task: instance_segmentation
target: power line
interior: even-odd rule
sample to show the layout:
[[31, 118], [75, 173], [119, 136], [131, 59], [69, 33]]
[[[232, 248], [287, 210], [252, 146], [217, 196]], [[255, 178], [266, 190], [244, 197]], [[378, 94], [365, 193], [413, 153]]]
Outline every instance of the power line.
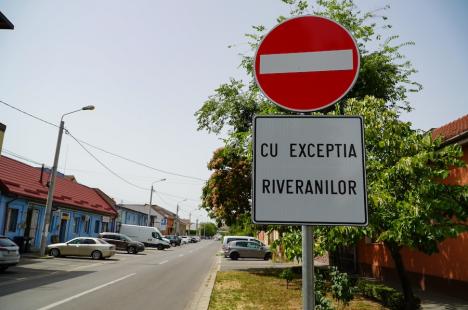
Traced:
[[128, 184], [139, 189], [144, 190], [150, 190], [149, 188], [145, 188], [131, 182], [127, 180], [121, 176], [111, 169], [100, 160], [91, 152], [76, 138], [67, 130], [67, 134], [71, 136], [80, 146], [84, 150], [94, 159], [103, 167], [113, 175]]
[[46, 167], [43, 163], [39, 163], [39, 162], [33, 160], [21, 155], [6, 149], [3, 149], [2, 151], [9, 155], [25, 161], [35, 164], [39, 166], [44, 165]]
[[205, 182], [207, 180], [200, 178], [181, 174], [172, 172], [165, 170], [153, 167], [144, 163], [139, 162], [129, 158], [122, 156], [93, 145], [84, 141], [81, 141], [82, 143], [87, 145], [100, 151], [105, 153], [130, 162], [143, 167], [166, 174], [181, 177]]
[[0, 103], [1, 103], [13, 109], [31, 117], [35, 119], [45, 123], [52, 126], [59, 128], [59, 126], [41, 118], [27, 112], [9, 104], [1, 100], [0, 99]]
[[[153, 167], [147, 164], [139, 162], [135, 160], [129, 158], [106, 150], [79, 139], [72, 137], [84, 148], [81, 144], [85, 144], [91, 147], [107, 154], [146, 168], [166, 174], [186, 178], [206, 182], [206, 180], [201, 178], [196, 177], [177, 173]], [[25, 111], [7, 103], [1, 100], [0, 99], [0, 103], [1, 103], [17, 111], [47, 124], [58, 128], [59, 126], [41, 118]]]

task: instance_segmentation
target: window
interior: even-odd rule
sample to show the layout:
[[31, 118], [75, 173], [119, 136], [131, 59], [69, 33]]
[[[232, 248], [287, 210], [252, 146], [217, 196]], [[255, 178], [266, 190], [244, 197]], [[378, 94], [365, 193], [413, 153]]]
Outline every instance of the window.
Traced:
[[99, 233], [100, 221], [98, 220], [95, 221], [94, 229], [94, 233]]
[[108, 223], [107, 222], [103, 222], [102, 224], [102, 228], [101, 231], [104, 232], [108, 231]]
[[88, 217], [84, 222], [84, 232], [87, 234], [89, 234], [90, 228], [90, 220]]
[[8, 231], [9, 232], [15, 232], [16, 230], [19, 210], [17, 209], [8, 209], [7, 223]]
[[68, 244], [80, 244], [81, 242], [81, 238], [77, 238], [73, 239], [70, 241], [66, 243]]
[[160, 235], [156, 232], [152, 232], [152, 237], [157, 239], [161, 239]]
[[259, 248], [259, 245], [255, 242], [248, 242], [247, 246], [248, 248], [257, 249]]
[[74, 229], [74, 233], [77, 234], [79, 233], [80, 219], [79, 217], [75, 217], [74, 222], [75, 224]]
[[84, 239], [83, 241], [82, 239], [82, 244], [96, 244], [96, 242], [92, 239]]
[[5, 247], [10, 247], [17, 246], [14, 242], [7, 238], [1, 237], [0, 240], [0, 246]]
[[244, 241], [237, 241], [236, 244], [236, 246], [243, 247], [247, 247], [248, 242]]

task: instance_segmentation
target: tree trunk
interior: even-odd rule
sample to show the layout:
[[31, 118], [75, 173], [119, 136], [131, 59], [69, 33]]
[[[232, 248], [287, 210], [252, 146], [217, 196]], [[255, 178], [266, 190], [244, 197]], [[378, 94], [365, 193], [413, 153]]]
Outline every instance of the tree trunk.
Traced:
[[412, 288], [411, 283], [407, 275], [403, 262], [400, 251], [402, 247], [388, 243], [384, 243], [389, 249], [395, 265], [398, 275], [403, 292], [404, 296], [405, 304], [405, 310], [409, 310], [418, 309], [418, 305], [414, 296]]

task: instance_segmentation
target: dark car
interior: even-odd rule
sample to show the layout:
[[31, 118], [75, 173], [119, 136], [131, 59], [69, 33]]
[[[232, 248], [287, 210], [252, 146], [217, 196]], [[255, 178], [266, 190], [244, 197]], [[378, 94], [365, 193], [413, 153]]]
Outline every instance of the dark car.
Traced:
[[104, 232], [99, 234], [99, 238], [103, 239], [107, 242], [115, 245], [117, 250], [127, 251], [130, 254], [136, 254], [145, 250], [144, 244], [138, 241], [134, 241], [127, 236], [123, 234], [108, 232]]
[[171, 245], [174, 246], [180, 246], [181, 244], [181, 238], [179, 236], [173, 235], [167, 235], [163, 237], [167, 238], [169, 240]]

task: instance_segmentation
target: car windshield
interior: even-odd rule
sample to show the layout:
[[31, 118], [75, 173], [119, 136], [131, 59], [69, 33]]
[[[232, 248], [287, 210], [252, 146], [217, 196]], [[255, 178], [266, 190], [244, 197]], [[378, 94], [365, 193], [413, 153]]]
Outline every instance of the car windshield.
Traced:
[[14, 242], [7, 238], [0, 238], [0, 246], [7, 247], [17, 246]]

